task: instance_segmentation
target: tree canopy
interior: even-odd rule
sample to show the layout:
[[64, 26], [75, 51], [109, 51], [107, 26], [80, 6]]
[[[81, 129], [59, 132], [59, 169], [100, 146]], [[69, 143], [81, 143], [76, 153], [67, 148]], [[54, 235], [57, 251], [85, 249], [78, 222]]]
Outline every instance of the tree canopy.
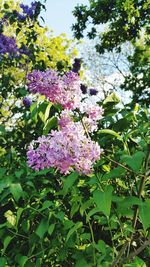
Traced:
[[[76, 6], [73, 13], [76, 18], [76, 22], [73, 26], [74, 34], [77, 39], [84, 37], [84, 30], [87, 29], [87, 35], [90, 39], [94, 39], [95, 37], [99, 37], [99, 40], [96, 45], [96, 48], [99, 53], [102, 54], [107, 51], [113, 51], [115, 48], [115, 51], [120, 52], [122, 48], [122, 44], [129, 42], [133, 45], [134, 49], [134, 55], [127, 57], [130, 64], [130, 74], [126, 77], [125, 81], [122, 86], [122, 89], [127, 90], [131, 90], [133, 93], [133, 103], [136, 103], [138, 99], [138, 101], [147, 105], [149, 104], [150, 91], [149, 88], [150, 66], [149, 57], [150, 59], [149, 34], [150, 10], [150, 5], [149, 1], [127, 0], [120, 1], [104, 0], [97, 0], [93, 1], [89, 1], [89, 6], [81, 5]], [[106, 25], [106, 31], [100, 31], [99, 25], [104, 25], [102, 24]]]

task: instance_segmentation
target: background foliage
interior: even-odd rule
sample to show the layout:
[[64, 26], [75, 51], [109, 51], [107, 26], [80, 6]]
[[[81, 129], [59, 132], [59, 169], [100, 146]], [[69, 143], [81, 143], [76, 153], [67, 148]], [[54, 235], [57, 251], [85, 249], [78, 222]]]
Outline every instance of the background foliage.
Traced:
[[[103, 54], [108, 51], [111, 52], [120, 53], [124, 48], [123, 44], [127, 45], [128, 41], [133, 47], [134, 51], [133, 55], [128, 54], [128, 61], [130, 65], [130, 72], [125, 74], [125, 80], [121, 86], [124, 91], [129, 90], [133, 92], [133, 105], [137, 102], [144, 104], [149, 105], [150, 90], [149, 89], [150, 66], [149, 62], [150, 54], [149, 31], [150, 11], [150, 5], [149, 0], [145, 1], [133, 1], [125, 0], [121, 1], [103, 0], [89, 0], [89, 6], [79, 5], [75, 8], [73, 13], [76, 18], [77, 22], [73, 25], [74, 35], [78, 38], [83, 38], [85, 29], [86, 29], [88, 38], [93, 39], [97, 38], [96, 48], [99, 54]], [[100, 31], [100, 25], [106, 25], [106, 31]]]

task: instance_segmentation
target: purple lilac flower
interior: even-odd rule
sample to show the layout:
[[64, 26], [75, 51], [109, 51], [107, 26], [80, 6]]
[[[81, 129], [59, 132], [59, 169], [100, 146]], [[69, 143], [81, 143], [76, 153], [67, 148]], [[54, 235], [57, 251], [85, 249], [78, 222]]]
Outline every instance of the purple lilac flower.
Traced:
[[24, 14], [25, 14], [32, 19], [34, 17], [37, 6], [39, 2], [37, 1], [31, 3], [31, 7], [27, 6], [29, 5], [20, 4], [20, 6], [22, 9]]
[[57, 104], [61, 104], [64, 108], [73, 109], [78, 108], [80, 105], [80, 81], [79, 76], [75, 73], [71, 71], [62, 76], [59, 76], [57, 72], [53, 70], [48, 70], [45, 72], [34, 70], [33, 72], [27, 75], [28, 85], [30, 92], [35, 93], [39, 93], [46, 96], [51, 102]]
[[92, 89], [89, 89], [89, 92], [91, 96], [93, 95], [97, 95], [98, 91], [98, 90], [94, 88], [90, 88]]
[[73, 72], [78, 73], [81, 67], [81, 59], [79, 58], [75, 58], [72, 70]]
[[27, 98], [29, 97], [24, 97], [23, 99], [23, 103], [26, 108], [29, 108], [30, 107], [32, 103], [31, 99]]
[[86, 94], [87, 92], [87, 86], [83, 84], [81, 84], [80, 88], [83, 94]]
[[26, 16], [22, 14], [20, 14], [20, 13], [16, 11], [16, 13], [15, 13], [17, 17], [18, 20], [21, 21], [25, 21], [26, 20]]
[[[38, 140], [33, 142], [29, 147], [29, 149], [27, 153], [28, 163], [29, 166], [36, 170], [44, 169], [45, 168], [54, 167], [58, 169], [62, 174], [67, 174], [74, 170], [82, 174], [87, 174], [91, 173], [93, 164], [100, 158], [101, 150], [98, 144], [90, 139], [85, 134], [84, 128], [80, 122], [73, 122], [72, 118], [69, 115], [68, 110], [61, 115], [59, 122], [60, 130], [58, 131], [52, 131], [47, 137], [43, 136], [38, 138]], [[64, 121], [67, 121], [66, 125], [65, 126]], [[36, 145], [36, 148], [33, 146]], [[65, 118], [63, 117], [65, 114]]]
[[88, 131], [89, 132], [91, 133], [97, 130], [98, 129], [97, 124], [98, 126], [98, 121], [102, 118], [103, 112], [103, 108], [96, 104], [88, 104], [90, 103], [86, 104], [83, 108], [83, 111], [82, 111], [84, 114], [83, 121]]
[[16, 44], [15, 39], [4, 35], [4, 34], [1, 33], [0, 36], [0, 53], [3, 54], [9, 53], [10, 54], [16, 54], [19, 50]]

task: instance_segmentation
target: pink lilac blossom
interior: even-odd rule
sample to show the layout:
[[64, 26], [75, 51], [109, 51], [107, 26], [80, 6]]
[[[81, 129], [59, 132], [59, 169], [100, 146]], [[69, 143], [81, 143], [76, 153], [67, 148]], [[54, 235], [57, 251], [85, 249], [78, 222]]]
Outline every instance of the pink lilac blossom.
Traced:
[[80, 94], [80, 81], [79, 76], [78, 74], [71, 71], [62, 76], [59, 76], [57, 72], [53, 70], [48, 70], [45, 72], [34, 70], [33, 72], [27, 75], [28, 87], [31, 93], [39, 93], [46, 96], [51, 102], [56, 104], [60, 104], [65, 108], [72, 109], [79, 108], [81, 99]]
[[84, 123], [86, 128], [87, 128], [87, 131], [91, 133], [97, 130], [98, 129], [97, 125], [99, 120], [101, 119], [103, 114], [103, 110], [102, 107], [101, 107], [96, 104], [95, 105], [91, 103], [92, 104], [85, 105], [83, 108], [82, 112], [84, 112], [83, 123]]
[[[46, 168], [53, 167], [57, 168], [62, 174], [67, 174], [74, 170], [82, 174], [89, 174], [92, 170], [92, 166], [100, 157], [101, 150], [98, 144], [86, 136], [82, 124], [79, 122], [73, 122], [69, 116], [66, 111], [65, 117], [61, 116], [59, 121], [60, 129], [59, 131], [52, 131], [47, 137], [43, 136], [39, 138], [30, 145], [27, 153], [28, 161], [28, 165], [34, 169], [38, 170]], [[34, 149], [34, 145], [37, 147]]]
[[70, 110], [66, 109], [64, 111], [63, 109], [58, 119], [58, 124], [60, 128], [61, 129], [65, 127], [68, 127], [71, 123], [72, 125], [73, 119], [73, 114]]

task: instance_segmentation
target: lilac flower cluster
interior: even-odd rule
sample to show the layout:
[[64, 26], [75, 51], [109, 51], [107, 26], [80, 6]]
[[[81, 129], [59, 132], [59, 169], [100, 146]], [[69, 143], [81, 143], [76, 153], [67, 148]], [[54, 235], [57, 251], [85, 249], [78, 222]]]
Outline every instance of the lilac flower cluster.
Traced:
[[49, 70], [45, 72], [34, 70], [33, 72], [27, 75], [28, 87], [31, 93], [39, 93], [46, 96], [51, 102], [56, 104], [57, 103], [62, 104], [63, 108], [74, 109], [79, 107], [81, 99], [80, 94], [80, 80], [78, 74], [75, 73], [71, 71], [62, 76], [59, 76], [57, 72], [53, 70]]
[[18, 19], [24, 20], [26, 17], [27, 16], [32, 19], [33, 19], [34, 16], [36, 11], [37, 6], [39, 2], [37, 1], [31, 3], [31, 7], [27, 6], [29, 5], [20, 4], [20, 8], [21, 7], [23, 11], [23, 15], [18, 13]]
[[[64, 109], [58, 118], [58, 130], [52, 131], [46, 138], [45, 136], [39, 137], [37, 141], [33, 141], [30, 145], [27, 153], [28, 163], [29, 166], [36, 170], [53, 167], [60, 171], [60, 173], [67, 174], [73, 171], [83, 174], [88, 174], [91, 172], [93, 164], [100, 158], [101, 150], [98, 144], [92, 140], [87, 132], [91, 133], [96, 130], [99, 119], [101, 119], [103, 113], [103, 109], [97, 105], [91, 104], [86, 104], [82, 102], [81, 85], [79, 75], [75, 72], [71, 71], [61, 76], [55, 70], [48, 70], [45, 72], [34, 70], [33, 72], [27, 75], [28, 87], [31, 93], [39, 93], [46, 96], [52, 103], [60, 103]], [[74, 116], [76, 113], [76, 121], [74, 121]], [[81, 113], [83, 118], [80, 121]]]
[[15, 39], [7, 36], [1, 33], [0, 36], [0, 54], [4, 54], [9, 53], [10, 55], [12, 54], [16, 54], [19, 50], [16, 44]]
[[89, 132], [91, 133], [97, 130], [98, 129], [97, 125], [99, 120], [101, 119], [103, 114], [103, 110], [102, 107], [101, 107], [96, 104], [86, 104], [83, 108], [82, 112], [84, 113], [83, 122], [88, 131]]
[[0, 54], [2, 55], [7, 54], [10, 56], [8, 57], [14, 56], [16, 58], [21, 56], [22, 54], [29, 55], [29, 51], [27, 47], [18, 48], [15, 40], [13, 37], [9, 37], [1, 33], [0, 36]]
[[[74, 122], [70, 116], [68, 111], [64, 110], [59, 120], [60, 131], [52, 131], [47, 137], [43, 136], [39, 138], [31, 144], [30, 143], [29, 149], [27, 153], [28, 161], [28, 165], [34, 169], [38, 170], [46, 168], [53, 167], [57, 168], [62, 174], [67, 174], [74, 170], [82, 174], [89, 174], [95, 161], [99, 159], [101, 151], [99, 145], [88, 137], [85, 134], [84, 128], [80, 122]], [[34, 150], [34, 145], [37, 147]]]

